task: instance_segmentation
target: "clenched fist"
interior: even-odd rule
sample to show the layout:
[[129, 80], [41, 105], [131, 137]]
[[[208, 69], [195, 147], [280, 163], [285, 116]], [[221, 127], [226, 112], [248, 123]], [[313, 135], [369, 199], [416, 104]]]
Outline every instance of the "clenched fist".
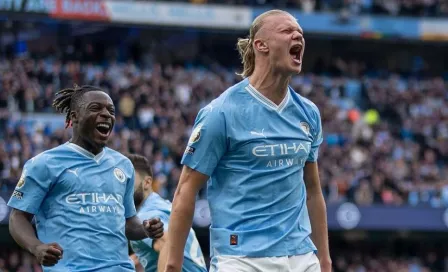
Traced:
[[159, 218], [154, 218], [147, 220], [143, 221], [143, 226], [147, 236], [153, 239], [161, 238], [163, 235], [163, 230], [164, 232], [163, 226], [164, 226], [162, 222], [161, 222]]
[[37, 259], [40, 264], [44, 266], [53, 266], [58, 263], [59, 260], [62, 259], [63, 254], [63, 250], [61, 246], [56, 243], [50, 243], [48, 244], [42, 244], [36, 247], [33, 253]]

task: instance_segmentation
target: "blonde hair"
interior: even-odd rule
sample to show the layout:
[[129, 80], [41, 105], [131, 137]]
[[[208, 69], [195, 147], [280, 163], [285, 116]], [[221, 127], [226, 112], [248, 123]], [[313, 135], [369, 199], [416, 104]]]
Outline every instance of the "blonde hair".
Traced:
[[255, 52], [253, 46], [254, 37], [260, 29], [262, 27], [264, 19], [272, 15], [284, 14], [291, 15], [285, 11], [279, 10], [270, 10], [263, 13], [254, 19], [251, 25], [249, 32], [249, 36], [246, 38], [239, 38], [237, 42], [237, 49], [239, 53], [241, 60], [242, 65], [243, 63], [243, 71], [237, 74], [245, 78], [252, 75], [255, 68]]

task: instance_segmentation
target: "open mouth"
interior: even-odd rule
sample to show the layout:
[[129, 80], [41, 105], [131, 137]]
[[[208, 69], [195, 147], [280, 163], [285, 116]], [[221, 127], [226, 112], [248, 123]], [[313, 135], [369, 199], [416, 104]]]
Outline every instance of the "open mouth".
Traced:
[[96, 125], [96, 130], [101, 134], [104, 136], [108, 136], [110, 132], [112, 127], [110, 123], [105, 122], [101, 122]]
[[302, 53], [302, 48], [303, 48], [301, 44], [297, 44], [293, 46], [292, 46], [289, 52], [294, 61], [295, 62], [299, 64], [300, 64], [302, 60], [302, 56], [301, 51]]

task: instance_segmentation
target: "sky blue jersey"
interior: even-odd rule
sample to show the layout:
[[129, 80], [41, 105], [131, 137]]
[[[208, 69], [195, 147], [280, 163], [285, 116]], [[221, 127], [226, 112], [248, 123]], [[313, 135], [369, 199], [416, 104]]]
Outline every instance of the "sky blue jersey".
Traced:
[[311, 229], [306, 202], [306, 190], [303, 178], [303, 168], [306, 162], [316, 162], [318, 155], [318, 149], [322, 141], [322, 133], [320, 113], [315, 105], [289, 88], [284, 100], [278, 105], [269, 100], [259, 92], [245, 79], [227, 90], [199, 112], [181, 163], [210, 177], [207, 186], [207, 194], [211, 215], [210, 238], [211, 256], [230, 255], [256, 257], [269, 257], [305, 254], [316, 250], [310, 238]]
[[[169, 219], [171, 212], [171, 203], [167, 200], [161, 198], [158, 194], [153, 192], [154, 193], [150, 194], [141, 207], [138, 212], [138, 216], [142, 221], [148, 219], [158, 217], [164, 224], [165, 233], [168, 231]], [[185, 272], [207, 272], [207, 271], [203, 255], [194, 231], [195, 230], [191, 229], [188, 237], [184, 251], [184, 261], [182, 271]], [[131, 246], [145, 270], [147, 272], [152, 272], [157, 271], [157, 266], [159, 254], [153, 249], [153, 240], [149, 238], [139, 241], [131, 241]]]
[[9, 206], [35, 215], [38, 239], [44, 243], [57, 242], [64, 250], [63, 258], [54, 267], [44, 267], [44, 272], [112, 271], [110, 272], [135, 271], [134, 266], [128, 255], [127, 239], [125, 235], [125, 219], [137, 215], [133, 201], [134, 183], [134, 169], [132, 164], [126, 157], [111, 149], [105, 148], [96, 156], [77, 145], [71, 143], [67, 143], [44, 152], [31, 159], [26, 163], [21, 177], [12, 196], [8, 203]]

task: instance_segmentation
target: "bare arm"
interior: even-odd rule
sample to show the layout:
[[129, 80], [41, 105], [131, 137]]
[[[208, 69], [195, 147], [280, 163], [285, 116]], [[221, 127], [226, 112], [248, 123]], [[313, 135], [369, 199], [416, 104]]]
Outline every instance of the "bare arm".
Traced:
[[165, 266], [167, 262], [167, 252], [168, 247], [164, 246], [166, 245], [166, 238], [168, 235], [166, 232], [163, 237], [157, 240], [154, 240], [153, 245], [153, 249], [157, 252], [159, 253], [158, 264], [157, 268], [158, 267], [157, 271], [159, 272], [163, 272], [165, 268]]
[[321, 188], [318, 170], [318, 166], [317, 162], [306, 162], [304, 169], [304, 179], [307, 191], [307, 204], [312, 230], [312, 239], [318, 250], [318, 257], [321, 263], [322, 271], [331, 271], [331, 260], [329, 252], [327, 218], [326, 205], [323, 196]]
[[170, 220], [168, 234], [167, 252], [167, 262], [164, 271], [174, 271], [178, 272], [181, 271], [184, 257], [184, 250], [186, 242], [192, 223], [194, 213], [196, 194], [208, 179], [209, 177], [184, 165], [177, 189], [175, 193]]
[[17, 209], [12, 209], [9, 220], [9, 231], [14, 240], [22, 247], [34, 255], [36, 255], [35, 250], [38, 246], [43, 244], [37, 237], [33, 228], [31, 221], [34, 215]]

